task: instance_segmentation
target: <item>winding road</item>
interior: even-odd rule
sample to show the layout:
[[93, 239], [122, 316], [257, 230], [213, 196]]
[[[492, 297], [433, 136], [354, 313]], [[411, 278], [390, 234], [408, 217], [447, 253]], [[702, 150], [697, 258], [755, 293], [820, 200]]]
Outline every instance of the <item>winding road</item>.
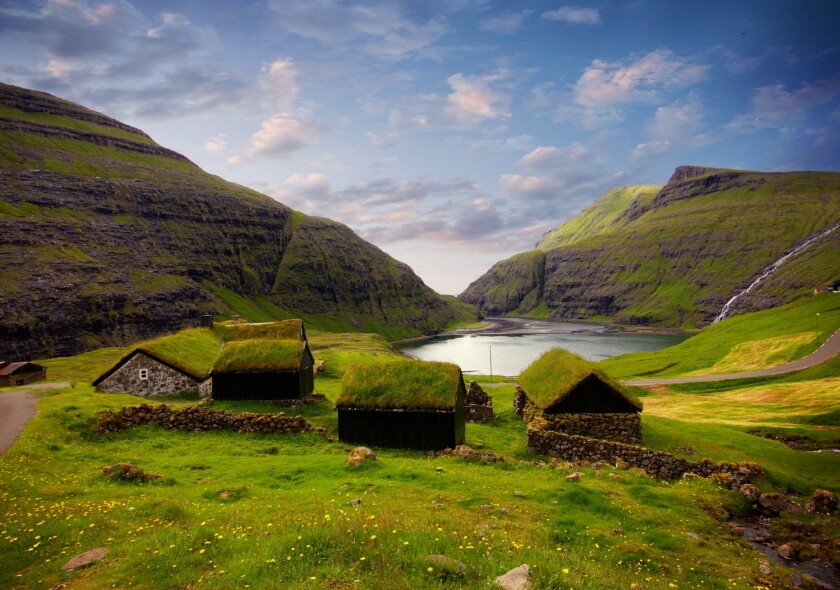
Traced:
[[778, 375], [789, 373], [821, 364], [836, 356], [840, 351], [840, 330], [836, 330], [832, 336], [828, 338], [818, 350], [807, 356], [795, 361], [772, 367], [743, 372], [725, 374], [667, 378], [636, 379], [624, 381], [626, 385], [641, 386], [646, 386], [719, 381]]
[[23, 431], [27, 423], [36, 415], [38, 397], [30, 392], [41, 390], [68, 387], [71, 383], [63, 382], [56, 383], [46, 383], [27, 386], [19, 389], [9, 390], [0, 393], [0, 455], [4, 454], [13, 444]]

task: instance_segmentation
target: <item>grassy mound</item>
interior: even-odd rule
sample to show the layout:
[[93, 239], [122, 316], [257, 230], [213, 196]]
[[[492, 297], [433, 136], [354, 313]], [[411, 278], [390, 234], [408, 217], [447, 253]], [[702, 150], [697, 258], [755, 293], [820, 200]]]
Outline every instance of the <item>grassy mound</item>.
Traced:
[[213, 365], [213, 373], [248, 372], [254, 372], [278, 370], [291, 370], [299, 368], [304, 348], [304, 342], [293, 340], [277, 340], [257, 339], [227, 342], [221, 350]]
[[352, 366], [346, 373], [342, 382], [342, 392], [336, 403], [338, 408], [394, 409], [454, 409], [458, 390], [463, 387], [463, 380], [460, 369], [456, 364], [400, 359]]

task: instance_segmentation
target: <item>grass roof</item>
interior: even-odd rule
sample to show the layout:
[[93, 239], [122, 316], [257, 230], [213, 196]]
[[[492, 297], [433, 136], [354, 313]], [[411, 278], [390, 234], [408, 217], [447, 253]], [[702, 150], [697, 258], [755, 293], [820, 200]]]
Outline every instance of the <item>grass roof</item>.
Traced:
[[303, 321], [299, 319], [263, 323], [247, 323], [243, 324], [225, 323], [216, 325], [214, 329], [222, 340], [227, 342], [231, 341], [255, 339], [290, 340], [300, 340]]
[[463, 379], [459, 366], [449, 363], [431, 362], [408, 359], [397, 359], [353, 365], [347, 370], [342, 381], [342, 389], [335, 406], [341, 408], [388, 409], [410, 409], [415, 410], [438, 409], [454, 409], [459, 388], [463, 386]]
[[574, 386], [589, 375], [594, 374], [610, 386], [630, 403], [641, 408], [643, 404], [623, 386], [610, 378], [592, 363], [573, 353], [561, 348], [555, 348], [546, 352], [533, 362], [525, 371], [521, 373], [518, 380], [521, 387], [532, 401], [540, 408], [547, 408], [560, 400], [571, 392]]
[[156, 338], [142, 343], [136, 348], [157, 357], [171, 365], [186, 373], [202, 379], [208, 376], [221, 343], [218, 337], [210, 330], [206, 328], [194, 328], [181, 331], [177, 333]]
[[299, 368], [305, 344], [299, 340], [288, 340], [253, 339], [251, 340], [239, 340], [227, 342], [219, 353], [213, 365], [213, 373], [281, 371], [294, 370]]

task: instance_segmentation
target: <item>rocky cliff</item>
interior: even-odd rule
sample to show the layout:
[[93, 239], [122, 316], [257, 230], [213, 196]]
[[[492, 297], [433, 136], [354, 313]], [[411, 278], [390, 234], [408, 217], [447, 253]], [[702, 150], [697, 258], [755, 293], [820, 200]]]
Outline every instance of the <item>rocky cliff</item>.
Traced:
[[[611, 191], [578, 216], [543, 236], [537, 250], [497, 263], [458, 297], [479, 307], [487, 314], [538, 315], [570, 319], [602, 319], [619, 323], [694, 328], [708, 324], [731, 296], [748, 286], [766, 268], [796, 246], [840, 221], [840, 174], [804, 172], [766, 173], [685, 166], [677, 168], [665, 186], [627, 187]], [[740, 301], [734, 312], [763, 309], [782, 304], [838, 279], [840, 231], [835, 231], [788, 261]]]
[[0, 84], [0, 359], [72, 354], [102, 345], [126, 343], [196, 324], [201, 313], [225, 317], [235, 313], [255, 321], [299, 316], [324, 329], [364, 329], [395, 337], [437, 332], [466, 310], [433, 292], [408, 268], [338, 223], [297, 213], [268, 197], [203, 172], [183, 156], [158, 145], [140, 131], [105, 116], [46, 94]]

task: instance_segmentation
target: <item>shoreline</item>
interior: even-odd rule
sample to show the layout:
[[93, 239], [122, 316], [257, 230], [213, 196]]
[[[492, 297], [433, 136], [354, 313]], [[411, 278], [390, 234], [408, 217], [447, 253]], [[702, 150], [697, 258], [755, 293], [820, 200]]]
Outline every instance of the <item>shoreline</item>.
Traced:
[[446, 332], [430, 335], [426, 335], [390, 342], [392, 346], [424, 341], [440, 337], [474, 335], [543, 334], [584, 333], [588, 332], [607, 333], [615, 332], [628, 333], [671, 334], [689, 334], [686, 331], [674, 328], [669, 328], [635, 325], [606, 324], [589, 320], [562, 320], [500, 316], [490, 316], [482, 319], [490, 324], [479, 328], [460, 328]]

